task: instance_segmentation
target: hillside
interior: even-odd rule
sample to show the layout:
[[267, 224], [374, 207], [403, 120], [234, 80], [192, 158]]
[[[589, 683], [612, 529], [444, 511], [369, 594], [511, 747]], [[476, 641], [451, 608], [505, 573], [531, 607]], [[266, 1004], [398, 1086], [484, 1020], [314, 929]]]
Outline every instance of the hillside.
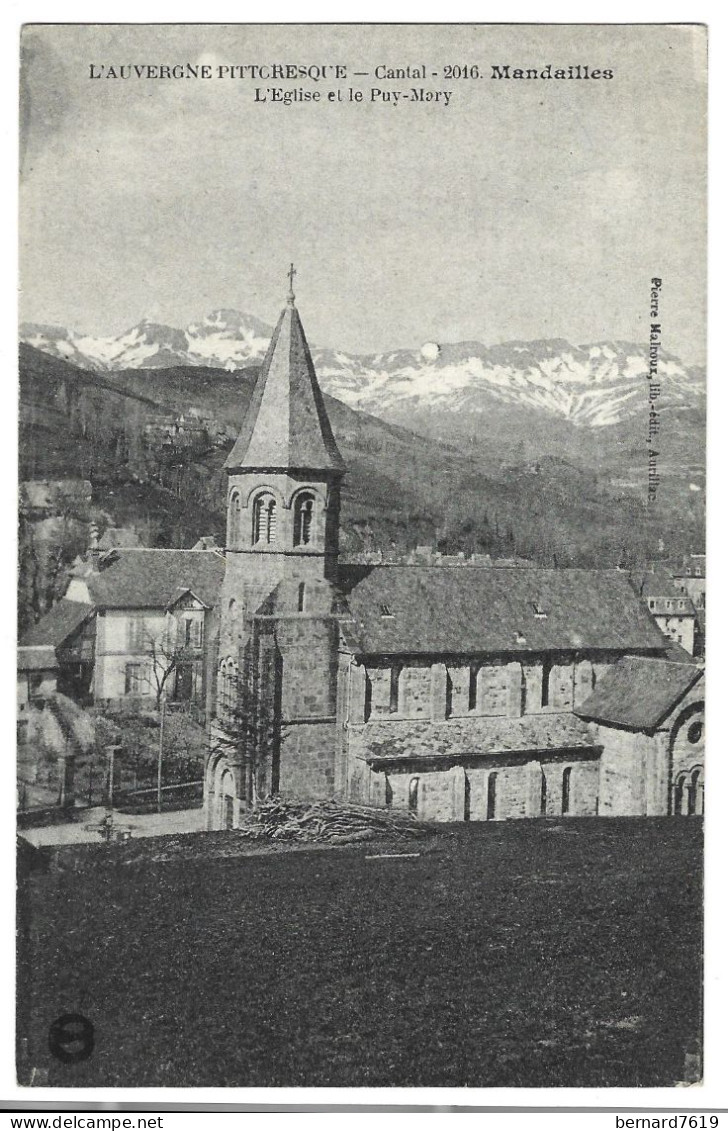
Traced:
[[[438, 343], [365, 355], [311, 345], [322, 389], [342, 405], [454, 447], [494, 479], [502, 479], [502, 468], [523, 468], [551, 457], [596, 474], [600, 489], [612, 496], [646, 497], [649, 405], [645, 344], [607, 340], [577, 346], [561, 338], [486, 345], [478, 341]], [[253, 316], [233, 310], [217, 310], [183, 329], [145, 321], [115, 337], [92, 337], [58, 326], [25, 325], [22, 337], [50, 355], [118, 381], [137, 394], [217, 413], [234, 430], [239, 420], [239, 374], [253, 376], [267, 348], [271, 327]], [[705, 468], [705, 374], [701, 368], [687, 366], [669, 352], [661, 351], [659, 363], [660, 396], [657, 402], [661, 427], [657, 449], [661, 484], [658, 508], [661, 522], [694, 525], [696, 513], [704, 506]]]
[[[468, 440], [456, 435], [451, 443], [422, 435], [326, 397], [332, 425], [348, 467], [341, 508], [344, 552], [435, 543], [448, 552], [475, 550], [501, 556], [515, 553], [548, 564], [595, 566], [638, 561], [664, 550], [677, 553], [700, 546], [702, 537], [702, 495], [689, 492], [682, 465], [666, 481], [656, 507], [646, 510], [639, 466], [643, 462], [637, 441], [622, 438], [624, 484], [614, 483], [589, 460], [589, 444], [574, 457], [566, 434], [551, 454], [545, 453], [535, 418], [505, 459], [498, 444], [515, 407], [484, 417], [482, 432]], [[150, 544], [191, 545], [201, 534], [224, 533], [222, 464], [242, 420], [254, 383], [254, 367], [236, 371], [187, 366], [96, 372], [80, 369], [24, 344], [20, 352], [21, 426], [21, 479], [83, 477], [93, 483], [93, 503], [115, 524], [137, 524]], [[158, 428], [181, 415], [197, 422], [201, 442], [185, 447], [176, 441], [156, 441]]]

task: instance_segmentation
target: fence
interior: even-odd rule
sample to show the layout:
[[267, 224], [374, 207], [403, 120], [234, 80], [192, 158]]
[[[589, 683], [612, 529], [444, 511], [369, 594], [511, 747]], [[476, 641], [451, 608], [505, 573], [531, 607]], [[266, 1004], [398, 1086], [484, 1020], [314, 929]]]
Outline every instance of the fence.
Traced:
[[[181, 810], [200, 807], [203, 796], [203, 781], [162, 786], [162, 811]], [[158, 792], [156, 787], [138, 790], [116, 790], [114, 797], [114, 808], [122, 812], [137, 814], [158, 811]]]

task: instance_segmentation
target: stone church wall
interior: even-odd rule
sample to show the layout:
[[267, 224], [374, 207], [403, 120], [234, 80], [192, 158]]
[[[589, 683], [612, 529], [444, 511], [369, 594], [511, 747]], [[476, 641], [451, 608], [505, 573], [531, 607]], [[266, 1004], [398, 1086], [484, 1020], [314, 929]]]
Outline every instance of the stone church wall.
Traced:
[[279, 762], [279, 790], [283, 795], [307, 798], [333, 796], [335, 786], [337, 626], [329, 617], [290, 617], [276, 623], [276, 640], [280, 653], [281, 678], [282, 682], [280, 700], [282, 738]]
[[280, 754], [279, 791], [283, 796], [305, 799], [318, 799], [332, 797], [334, 793], [334, 780], [336, 729], [334, 721], [311, 721], [284, 726], [284, 737]]
[[[498, 757], [485, 764], [474, 766], [451, 765], [436, 769], [426, 765], [370, 770], [364, 760], [356, 760], [353, 796], [359, 801], [376, 805], [388, 805], [395, 809], [411, 810], [413, 785], [416, 781], [417, 816], [424, 821], [466, 821], [506, 820], [544, 816], [562, 816], [564, 770], [570, 770], [568, 817], [596, 816], [600, 766], [595, 758], [567, 762], [562, 759], [542, 763], [537, 760], [521, 761]], [[543, 776], [547, 783], [547, 812], [541, 814]]]
[[[603, 816], [627, 816], [648, 815], [656, 801], [648, 805], [648, 792], [654, 797], [654, 785], [648, 791], [646, 779], [651, 770], [653, 776], [658, 774], [659, 735], [650, 735], [600, 724], [596, 729], [596, 742], [604, 748], [600, 760], [599, 813]], [[665, 779], [663, 812], [667, 812], [667, 784]]]
[[[704, 764], [704, 746], [705, 742], [704, 727], [704, 709], [701, 703], [678, 719], [672, 742], [672, 760], [673, 778], [682, 772], [686, 772]], [[696, 742], [691, 740], [700, 727], [700, 735]]]
[[[594, 665], [589, 660], [555, 663], [550, 670], [548, 704], [542, 706], [543, 666], [541, 660], [525, 661], [500, 661], [480, 664], [474, 667], [470, 663], [449, 661], [446, 665], [448, 686], [447, 697], [447, 714], [451, 717], [480, 716], [484, 717], [509, 716], [569, 710], [593, 691], [597, 666], [607, 671], [609, 664]], [[366, 668], [368, 684], [366, 711], [369, 718], [381, 718], [395, 714], [401, 718], [439, 717], [438, 708], [433, 702], [433, 673], [440, 663], [429, 661], [399, 666], [397, 710], [392, 709], [393, 669], [391, 665], [370, 663]], [[471, 671], [476, 673], [475, 706], [471, 708]]]

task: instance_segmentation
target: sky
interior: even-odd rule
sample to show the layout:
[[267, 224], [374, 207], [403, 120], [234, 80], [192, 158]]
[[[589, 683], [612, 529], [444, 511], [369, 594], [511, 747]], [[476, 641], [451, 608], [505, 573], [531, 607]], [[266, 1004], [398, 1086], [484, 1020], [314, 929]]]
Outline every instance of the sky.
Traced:
[[[22, 54], [20, 235], [22, 320], [64, 325], [88, 334], [116, 335], [145, 318], [182, 327], [218, 308], [236, 308], [273, 323], [285, 297], [288, 263], [295, 261], [298, 304], [311, 342], [355, 352], [375, 352], [433, 341], [502, 341], [564, 338], [576, 344], [614, 339], [647, 342], [651, 277], [662, 277], [662, 347], [692, 365], [705, 362], [705, 42], [702, 28], [682, 26], [365, 26], [45, 25], [25, 28]], [[275, 62], [348, 67], [345, 81], [90, 79], [90, 65], [189, 63], [222, 66]], [[613, 80], [495, 80], [491, 66], [543, 67], [613, 68]], [[450, 91], [450, 104], [371, 101], [372, 89]], [[253, 91], [273, 86], [322, 92], [321, 103], [255, 103]], [[438, 77], [379, 81], [371, 74], [376, 66], [422, 66]], [[483, 77], [443, 81], [445, 65], [478, 65]], [[329, 91], [362, 90], [361, 103], [328, 102]]]

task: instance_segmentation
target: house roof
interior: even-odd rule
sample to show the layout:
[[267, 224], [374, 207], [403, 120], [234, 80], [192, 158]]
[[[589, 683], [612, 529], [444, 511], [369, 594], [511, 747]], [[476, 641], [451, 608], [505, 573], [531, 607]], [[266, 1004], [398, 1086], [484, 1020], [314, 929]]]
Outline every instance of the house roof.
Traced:
[[672, 595], [652, 596], [648, 597], [648, 605], [653, 615], [660, 615], [673, 617], [690, 618], [695, 618], [695, 609], [691, 600], [675, 591]]
[[291, 296], [276, 326], [238, 437], [225, 463], [226, 469], [259, 468], [295, 468], [344, 472], [345, 466], [332, 432], [300, 318]]
[[673, 638], [665, 636], [665, 648], [663, 658], [675, 662], [690, 664], [694, 666], [699, 663], [698, 658], [692, 655]]
[[165, 609], [187, 590], [191, 590], [206, 605], [211, 607], [217, 603], [225, 568], [224, 560], [220, 552], [210, 551], [151, 549], [122, 549], [117, 551], [114, 562], [98, 573], [93, 573], [86, 579], [91, 599], [98, 608], [158, 608]]
[[19, 643], [21, 647], [46, 646], [53, 648], [61, 646], [70, 635], [83, 624], [93, 612], [93, 608], [87, 604], [63, 599], [58, 602], [33, 626], [26, 631]]
[[620, 571], [396, 566], [360, 566], [341, 569], [341, 585], [352, 619], [342, 621], [343, 637], [356, 654], [484, 653], [488, 652], [527, 653], [548, 651], [609, 650], [663, 650], [666, 641], [630, 585], [627, 575]]
[[17, 650], [17, 671], [28, 671], [51, 670], [58, 668], [58, 663], [54, 647], [45, 645], [27, 646], [20, 645]]
[[670, 713], [677, 704], [703, 677], [702, 669], [692, 664], [672, 662], [661, 658], [624, 657], [601, 677], [595, 690], [584, 703], [574, 710], [579, 717], [636, 729], [651, 729], [659, 725]]
[[513, 718], [505, 717], [454, 719], [439, 723], [407, 721], [404, 727], [392, 721], [376, 721], [350, 727], [350, 742], [353, 750], [361, 743], [363, 756], [373, 762], [399, 761], [519, 753], [571, 750], [592, 751], [595, 741], [589, 736], [586, 723], [570, 712]]

